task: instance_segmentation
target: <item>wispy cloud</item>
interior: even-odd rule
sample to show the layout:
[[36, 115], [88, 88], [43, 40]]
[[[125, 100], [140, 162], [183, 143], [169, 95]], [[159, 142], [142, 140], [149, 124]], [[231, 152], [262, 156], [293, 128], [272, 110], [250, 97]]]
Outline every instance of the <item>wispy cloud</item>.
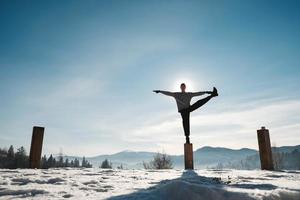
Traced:
[[[248, 109], [242, 106], [240, 108], [233, 111], [229, 110], [217, 111], [212, 114], [207, 113], [201, 114], [201, 112], [196, 111], [191, 114], [191, 136], [196, 146], [196, 147], [209, 145], [214, 146], [224, 146], [234, 148], [240, 148], [244, 147], [253, 148], [257, 148], [256, 130], [263, 126], [265, 126], [270, 129], [271, 137], [272, 141], [278, 145], [285, 145], [300, 144], [300, 138], [294, 138], [299, 132], [300, 101], [296, 100], [287, 100], [285, 101], [276, 101], [266, 104], [259, 104], [249, 107]], [[170, 119], [165, 119], [161, 121], [156, 121], [149, 125], [142, 126], [138, 129], [128, 130], [131, 134], [130, 141], [136, 140], [135, 141], [144, 143], [149, 142], [157, 142], [173, 144], [179, 143], [176, 140], [184, 141], [183, 133], [180, 116], [174, 116]], [[168, 145], [167, 152], [174, 152], [178, 153], [183, 151], [175, 145]]]

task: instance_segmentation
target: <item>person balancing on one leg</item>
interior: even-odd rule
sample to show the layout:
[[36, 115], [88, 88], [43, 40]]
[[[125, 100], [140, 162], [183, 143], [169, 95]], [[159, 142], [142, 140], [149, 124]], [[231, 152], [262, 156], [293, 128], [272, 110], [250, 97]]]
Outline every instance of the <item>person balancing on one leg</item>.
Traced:
[[[190, 136], [190, 124], [189, 120], [190, 116], [190, 112], [191, 112], [197, 109], [206, 103], [212, 98], [218, 96], [218, 92], [216, 88], [214, 86], [213, 91], [189, 92], [186, 92], [186, 87], [185, 83], [180, 84], [181, 92], [173, 92], [157, 90], [153, 90], [153, 92], [157, 93], [161, 93], [165, 95], [174, 97], [176, 101], [178, 110], [182, 117], [183, 127], [186, 138], [186, 143], [190, 143], [189, 134]], [[207, 97], [199, 100], [194, 103], [194, 104], [190, 105], [191, 99], [196, 96], [204, 95], [205, 94], [209, 94], [211, 95]]]

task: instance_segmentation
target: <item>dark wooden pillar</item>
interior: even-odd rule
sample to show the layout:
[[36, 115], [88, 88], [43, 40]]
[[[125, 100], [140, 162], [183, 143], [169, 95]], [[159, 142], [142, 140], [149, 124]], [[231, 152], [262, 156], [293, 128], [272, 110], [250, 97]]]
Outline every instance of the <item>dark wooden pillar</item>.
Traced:
[[184, 146], [184, 157], [185, 167], [186, 171], [188, 169], [194, 169], [193, 158], [193, 145], [190, 143], [185, 143]]
[[44, 127], [35, 127], [37, 126], [33, 127], [33, 130], [31, 144], [29, 160], [29, 167], [32, 168], [40, 168], [41, 162], [41, 157], [43, 141], [44, 131]]
[[269, 130], [264, 127], [263, 127], [259, 130], [257, 130], [258, 143], [259, 147], [259, 152], [261, 164], [261, 169], [264, 170], [274, 170], [273, 162], [272, 157], [271, 143], [270, 142]]

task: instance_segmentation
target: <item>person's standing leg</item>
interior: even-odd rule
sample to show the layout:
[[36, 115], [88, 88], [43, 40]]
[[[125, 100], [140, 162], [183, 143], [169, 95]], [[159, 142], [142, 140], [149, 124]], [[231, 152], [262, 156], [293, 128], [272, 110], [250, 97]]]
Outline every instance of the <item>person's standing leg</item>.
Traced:
[[182, 118], [183, 127], [185, 136], [186, 136], [186, 143], [190, 143], [189, 139], [190, 131], [190, 119], [189, 121], [190, 116], [190, 112], [186, 109], [181, 111], [180, 111]]

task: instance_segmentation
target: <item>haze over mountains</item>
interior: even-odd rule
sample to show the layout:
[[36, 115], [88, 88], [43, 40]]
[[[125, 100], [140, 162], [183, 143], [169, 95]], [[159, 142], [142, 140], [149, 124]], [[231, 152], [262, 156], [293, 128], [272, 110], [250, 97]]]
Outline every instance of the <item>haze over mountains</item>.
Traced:
[[[202, 168], [213, 167], [219, 164], [225, 164], [229, 162], [238, 162], [245, 159], [248, 156], [253, 156], [258, 154], [258, 151], [253, 149], [244, 148], [236, 150], [228, 148], [220, 147], [215, 147], [205, 146], [194, 151], [194, 162], [195, 168]], [[124, 168], [133, 168], [138, 169], [143, 168], [143, 162], [149, 162], [157, 152], [153, 152], [133, 151], [126, 150], [118, 153], [108, 155], [100, 155], [92, 157], [86, 157], [93, 165], [95, 167], [99, 166], [103, 160], [107, 159], [112, 162], [114, 168], [122, 164]], [[280, 152], [289, 153], [295, 150], [300, 151], [300, 145], [295, 146], [285, 146], [273, 148], [276, 152]], [[171, 155], [172, 160], [175, 168], [183, 169], [183, 155]], [[81, 159], [81, 158], [74, 156], [64, 156], [72, 159], [76, 158]]]

